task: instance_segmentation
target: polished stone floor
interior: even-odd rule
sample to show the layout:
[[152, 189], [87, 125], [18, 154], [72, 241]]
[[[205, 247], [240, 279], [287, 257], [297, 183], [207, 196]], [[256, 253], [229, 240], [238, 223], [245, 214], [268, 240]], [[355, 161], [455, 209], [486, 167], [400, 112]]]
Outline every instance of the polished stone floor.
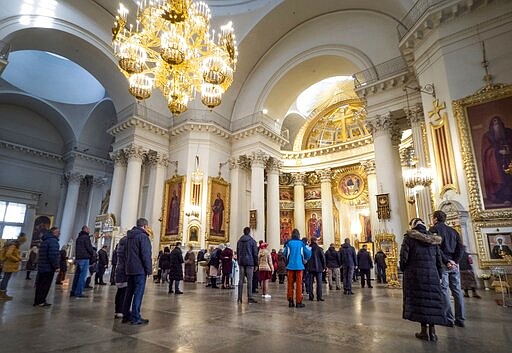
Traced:
[[467, 319], [465, 328], [438, 328], [439, 341], [435, 343], [420, 341], [413, 336], [419, 325], [401, 319], [401, 291], [375, 285], [373, 289], [354, 287], [354, 296], [344, 296], [339, 290], [325, 293], [325, 302], [307, 301], [304, 309], [288, 308], [285, 296], [285, 285], [273, 283], [271, 287], [272, 298], [253, 304], [237, 304], [235, 291], [205, 288], [202, 284], [184, 284], [184, 296], [167, 295], [166, 285], [148, 282], [141, 314], [151, 322], [144, 326], [132, 326], [113, 319], [113, 304], [116, 288], [112, 286], [98, 287], [88, 292], [89, 298], [83, 299], [69, 298], [69, 278], [62, 287], [51, 289], [48, 299], [53, 305], [49, 307], [33, 307], [33, 281], [24, 281], [24, 273], [18, 273], [9, 283], [9, 294], [15, 297], [11, 302], [0, 301], [0, 352], [95, 352], [153, 352], [256, 352], [260, 353], [275, 352], [394, 352], [510, 352], [512, 344], [512, 308], [498, 306], [495, 300], [500, 297], [493, 291], [480, 291], [483, 299], [470, 298], [466, 300]]

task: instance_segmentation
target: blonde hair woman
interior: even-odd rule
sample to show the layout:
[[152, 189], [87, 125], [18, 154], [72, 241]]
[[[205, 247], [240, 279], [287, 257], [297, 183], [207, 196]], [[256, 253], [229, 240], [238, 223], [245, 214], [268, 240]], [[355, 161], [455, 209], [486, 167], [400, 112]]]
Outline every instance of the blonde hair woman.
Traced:
[[273, 269], [273, 264], [271, 255], [268, 249], [267, 250], [268, 244], [266, 243], [261, 243], [258, 258], [259, 279], [262, 284], [262, 298], [271, 298], [271, 295], [268, 293], [269, 281], [272, 277]]

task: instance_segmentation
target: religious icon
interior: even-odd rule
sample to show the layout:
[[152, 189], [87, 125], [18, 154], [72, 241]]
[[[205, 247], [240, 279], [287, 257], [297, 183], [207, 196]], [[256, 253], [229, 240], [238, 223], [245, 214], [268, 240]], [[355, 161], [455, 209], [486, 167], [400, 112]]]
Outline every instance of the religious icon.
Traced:
[[209, 177], [208, 188], [209, 188], [207, 205], [209, 205], [207, 209], [207, 215], [208, 223], [207, 227], [208, 231], [207, 240], [215, 243], [227, 241], [229, 233], [229, 200], [230, 184], [228, 183], [220, 177]]
[[223, 218], [224, 208], [224, 202], [221, 197], [220, 193], [217, 193], [216, 199], [215, 200], [212, 206], [212, 228], [214, 233], [219, 234], [221, 231], [222, 226], [224, 217]]

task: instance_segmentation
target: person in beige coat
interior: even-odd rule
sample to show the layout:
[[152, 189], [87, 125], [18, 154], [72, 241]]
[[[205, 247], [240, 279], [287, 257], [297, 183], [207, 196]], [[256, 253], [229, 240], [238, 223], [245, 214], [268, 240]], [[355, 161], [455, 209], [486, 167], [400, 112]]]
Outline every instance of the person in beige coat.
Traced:
[[271, 298], [271, 296], [268, 292], [269, 285], [269, 281], [272, 277], [273, 269], [273, 263], [271, 255], [268, 249], [267, 250], [268, 244], [266, 243], [261, 243], [258, 258], [259, 279], [262, 284], [262, 298]]
[[11, 277], [12, 273], [18, 272], [22, 258], [19, 248], [26, 240], [25, 233], [21, 232], [16, 241], [12, 241], [4, 245], [5, 258], [2, 270], [4, 273], [3, 279], [0, 283], [0, 300], [9, 300], [14, 299], [10, 296], [8, 296], [6, 291], [8, 283]]

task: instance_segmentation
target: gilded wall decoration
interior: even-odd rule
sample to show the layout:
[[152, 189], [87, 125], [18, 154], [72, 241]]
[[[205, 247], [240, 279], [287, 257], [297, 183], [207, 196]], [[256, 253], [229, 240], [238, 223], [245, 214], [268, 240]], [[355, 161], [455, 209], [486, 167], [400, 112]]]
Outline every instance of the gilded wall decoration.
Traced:
[[321, 198], [321, 191], [320, 187], [309, 187], [304, 189], [304, 199], [305, 201], [310, 200], [320, 200]]
[[430, 119], [436, 165], [437, 177], [434, 181], [440, 185], [440, 195], [442, 195], [449, 190], [458, 191], [456, 172], [454, 161], [454, 156], [448, 122], [448, 116], [446, 110], [446, 106], [445, 102], [440, 103], [438, 99], [433, 100], [433, 110], [427, 113]]
[[351, 167], [334, 170], [332, 183], [333, 195], [342, 202], [355, 205], [364, 203], [368, 201], [368, 192], [367, 177], [363, 169], [360, 165]]
[[506, 169], [512, 162], [512, 85], [500, 85], [482, 90], [472, 95], [453, 102], [454, 112], [458, 125], [464, 168], [468, 190], [470, 211], [472, 217], [477, 220], [484, 221], [503, 219], [509, 221], [508, 225], [512, 225], [512, 175], [506, 173]]
[[282, 185], [279, 189], [279, 200], [282, 201], [286, 201], [293, 202], [294, 200], [294, 191], [293, 187], [283, 186]]
[[184, 210], [185, 186], [186, 178], [183, 176], [174, 175], [171, 179], [166, 180], [164, 190], [164, 196], [162, 213], [161, 232], [161, 244], [167, 244], [174, 243], [182, 240], [183, 226]]
[[305, 215], [306, 221], [306, 237], [309, 239], [313, 237], [317, 238], [317, 243], [322, 246], [323, 240], [322, 213], [321, 209], [311, 209], [306, 211]]
[[381, 220], [387, 220], [391, 218], [390, 211], [390, 203], [389, 194], [378, 194], [380, 195], [376, 195], [377, 201], [377, 211], [378, 219]]
[[481, 267], [503, 266], [512, 264], [512, 223], [509, 219], [504, 220], [477, 222], [474, 224], [479, 262]]
[[208, 177], [208, 190], [207, 213], [207, 241], [211, 244], [226, 242], [229, 236], [230, 199], [230, 184], [221, 177]]
[[291, 233], [294, 227], [294, 213], [293, 209], [291, 210], [281, 210], [280, 213], [280, 244], [283, 246], [287, 240], [291, 239]]

